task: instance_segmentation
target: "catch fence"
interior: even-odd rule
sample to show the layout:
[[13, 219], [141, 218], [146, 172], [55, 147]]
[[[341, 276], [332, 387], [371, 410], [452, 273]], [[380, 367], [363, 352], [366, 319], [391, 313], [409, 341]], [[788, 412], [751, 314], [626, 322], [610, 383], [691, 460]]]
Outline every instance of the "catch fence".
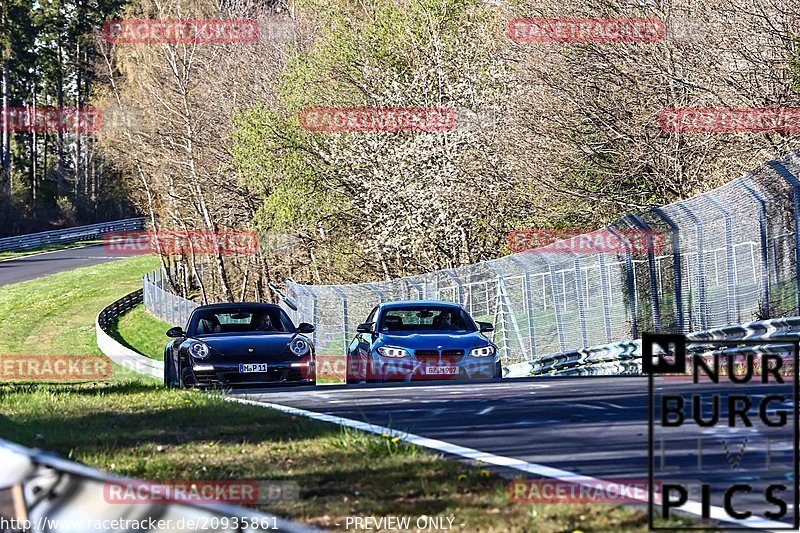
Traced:
[[[800, 221], [800, 153], [792, 153], [707, 193], [636, 215], [628, 214], [606, 228], [587, 234], [584, 243], [597, 242], [612, 233], [621, 243], [616, 251], [577, 249], [568, 241], [472, 265], [380, 282], [343, 285], [303, 285], [288, 279], [283, 305], [294, 321], [316, 324], [315, 342], [320, 353], [343, 353], [371, 309], [380, 302], [403, 300], [441, 300], [461, 303], [477, 320], [495, 323], [494, 341], [499, 345], [505, 363], [533, 361], [542, 356], [640, 337], [643, 331], [686, 333], [751, 321], [798, 314], [798, 225]], [[649, 246], [637, 246], [630, 237], [638, 233], [645, 236]]]

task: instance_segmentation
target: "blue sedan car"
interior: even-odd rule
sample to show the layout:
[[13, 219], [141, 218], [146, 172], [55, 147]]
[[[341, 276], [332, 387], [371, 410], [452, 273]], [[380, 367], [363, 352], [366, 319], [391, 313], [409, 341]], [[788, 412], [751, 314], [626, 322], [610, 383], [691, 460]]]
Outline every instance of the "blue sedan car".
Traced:
[[366, 321], [357, 328], [358, 333], [350, 345], [348, 351], [347, 378], [349, 382], [405, 381], [431, 379], [482, 379], [499, 378], [503, 375], [497, 347], [483, 334], [494, 330], [492, 323], [475, 322], [463, 307], [454, 303], [435, 301], [402, 301], [381, 304], [373, 309]]

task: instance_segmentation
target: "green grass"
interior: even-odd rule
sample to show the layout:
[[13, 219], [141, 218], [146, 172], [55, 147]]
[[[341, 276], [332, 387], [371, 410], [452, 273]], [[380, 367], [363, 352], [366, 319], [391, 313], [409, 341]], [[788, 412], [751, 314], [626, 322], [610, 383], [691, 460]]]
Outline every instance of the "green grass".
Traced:
[[139, 352], [151, 358], [159, 360], [163, 360], [164, 348], [170, 339], [164, 333], [173, 326], [148, 313], [143, 305], [139, 305], [110, 324], [108, 331], [110, 335], [122, 344]]
[[325, 528], [336, 528], [346, 516], [427, 515], [455, 516], [459, 531], [646, 531], [646, 521], [643, 511], [606, 505], [577, 504], [573, 505], [518, 504], [508, 500], [508, 481], [480, 467], [449, 460], [386, 436], [368, 434], [261, 408], [225, 402], [219, 396], [161, 389], [156, 386], [133, 381], [94, 385], [0, 386], [0, 434], [26, 445], [52, 450], [78, 461], [120, 474], [151, 480], [276, 480], [296, 482], [300, 488], [300, 499], [269, 506], [277, 514]]
[[140, 256], [133, 258], [82, 268], [0, 288], [0, 330], [3, 334], [0, 338], [0, 354], [81, 355], [102, 355], [95, 341], [95, 318], [101, 309], [115, 300], [141, 287], [141, 277], [147, 272], [157, 268], [158, 262], [154, 256]]
[[45, 252], [76, 248], [97, 244], [103, 244], [103, 239], [95, 239], [91, 240], [83, 241], [72, 243], [51, 245], [35, 249], [20, 251], [14, 251], [0, 252], [0, 261], [5, 260], [18, 258]]
[[[646, 516], [642, 510], [604, 505], [574, 504], [570, 505], [518, 504], [508, 500], [508, 481], [478, 466], [443, 459], [438, 455], [387, 436], [372, 435], [262, 408], [225, 402], [219, 395], [163, 389], [157, 382], [116, 368], [115, 378], [107, 382], [79, 384], [0, 384], [0, 437], [47, 450], [114, 473], [151, 480], [266, 479], [292, 481], [300, 486], [299, 500], [271, 505], [268, 509], [283, 516], [325, 528], [335, 528], [348, 516], [423, 515], [453, 515], [458, 529], [465, 531], [646, 531]], [[139, 287], [142, 274], [156, 267], [153, 257], [139, 257], [60, 274], [0, 289], [0, 354], [100, 354], [94, 339], [94, 316], [106, 305]], [[159, 358], [166, 326], [137, 308], [118, 322], [116, 330], [132, 348]]]

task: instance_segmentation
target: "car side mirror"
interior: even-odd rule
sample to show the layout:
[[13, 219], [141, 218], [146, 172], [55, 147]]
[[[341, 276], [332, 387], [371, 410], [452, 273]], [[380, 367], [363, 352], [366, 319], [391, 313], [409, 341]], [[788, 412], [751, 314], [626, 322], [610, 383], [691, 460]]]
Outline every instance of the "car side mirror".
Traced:
[[374, 332], [374, 328], [375, 324], [374, 322], [366, 322], [368, 323], [363, 323], [358, 325], [357, 328], [357, 332], [360, 333], [369, 334]]
[[481, 333], [488, 332], [493, 332], [494, 328], [493, 324], [486, 322], [478, 322], [479, 329]]
[[185, 333], [181, 327], [174, 327], [170, 329], [166, 332], [167, 337], [176, 338], [184, 337]]
[[312, 333], [315, 331], [315, 326], [309, 323], [300, 323], [297, 328], [297, 332], [305, 334]]

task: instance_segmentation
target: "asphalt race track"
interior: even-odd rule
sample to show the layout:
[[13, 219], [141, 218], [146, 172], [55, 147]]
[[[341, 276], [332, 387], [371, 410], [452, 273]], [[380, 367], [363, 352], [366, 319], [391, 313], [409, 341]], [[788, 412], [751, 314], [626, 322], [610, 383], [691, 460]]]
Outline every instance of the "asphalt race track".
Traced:
[[111, 261], [123, 259], [129, 256], [118, 254], [110, 255], [101, 243], [82, 247], [35, 254], [15, 259], [0, 261], [0, 286], [26, 281], [82, 267], [91, 266]]
[[[609, 377], [561, 378], [546, 377], [477, 383], [436, 383], [339, 386], [311, 388], [241, 390], [230, 393], [240, 398], [283, 405], [367, 422], [499, 455], [607, 480], [648, 480], [648, 398], [647, 379], [635, 377]], [[762, 424], [757, 419], [752, 427], [728, 427], [701, 428], [693, 424], [685, 427], [655, 430], [656, 480], [700, 481], [711, 484], [712, 505], [723, 506], [720, 487], [727, 487], [733, 480], [754, 485], [754, 494], [737, 493], [733, 501], [736, 506], [762, 516], [764, 511], [776, 510], [775, 506], [764, 499], [763, 490], [767, 483], [786, 483], [789, 492], [780, 495], [790, 504], [786, 521], [792, 519], [792, 438], [792, 416], [782, 434], [770, 433], [771, 443], [766, 443]], [[732, 391], [760, 395], [783, 392], [791, 399], [791, 385], [728, 385], [715, 385], [724, 396]], [[695, 391], [691, 382], [666, 382], [670, 394]], [[700, 501], [699, 485], [690, 491], [690, 501]], [[698, 437], [702, 447], [702, 463], [698, 466]], [[519, 477], [521, 473], [510, 470], [504, 473], [510, 477]], [[791, 400], [783, 408], [791, 409]], [[665, 390], [657, 385], [656, 392]]]

